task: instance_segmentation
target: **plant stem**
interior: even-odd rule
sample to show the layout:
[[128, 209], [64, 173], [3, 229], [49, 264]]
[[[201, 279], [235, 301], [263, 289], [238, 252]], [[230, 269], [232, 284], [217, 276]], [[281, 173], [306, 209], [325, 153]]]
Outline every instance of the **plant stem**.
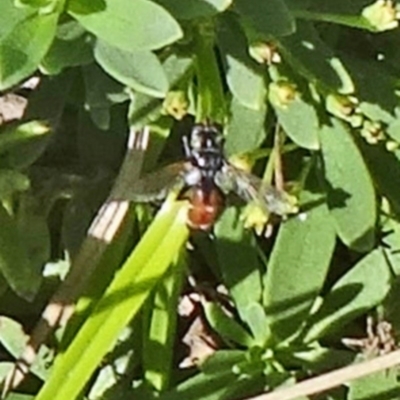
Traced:
[[222, 84], [218, 66], [214, 49], [214, 40], [213, 31], [210, 35], [210, 27], [205, 25], [200, 27], [196, 35], [195, 44], [195, 48], [196, 60], [195, 64], [198, 90], [198, 97], [196, 117], [196, 122], [203, 122], [209, 120], [222, 123], [225, 112], [225, 102]]

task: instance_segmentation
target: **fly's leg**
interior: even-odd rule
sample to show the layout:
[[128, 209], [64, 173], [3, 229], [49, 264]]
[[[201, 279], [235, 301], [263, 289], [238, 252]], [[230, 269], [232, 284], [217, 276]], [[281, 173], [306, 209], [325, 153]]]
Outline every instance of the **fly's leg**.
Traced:
[[182, 137], [182, 142], [185, 156], [188, 160], [191, 156], [191, 152], [188, 139], [187, 135]]

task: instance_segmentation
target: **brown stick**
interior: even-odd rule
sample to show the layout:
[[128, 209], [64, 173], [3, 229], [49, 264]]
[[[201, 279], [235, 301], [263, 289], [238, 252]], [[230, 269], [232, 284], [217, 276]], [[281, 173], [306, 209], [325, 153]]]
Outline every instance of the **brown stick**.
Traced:
[[276, 390], [276, 391], [247, 399], [248, 400], [293, 400], [303, 396], [307, 396], [319, 393], [347, 383], [351, 381], [368, 375], [380, 371], [393, 367], [400, 364], [400, 349], [393, 352], [367, 361], [341, 368], [323, 375], [300, 382], [290, 387]]
[[274, 145], [273, 149], [274, 163], [274, 170], [275, 186], [280, 190], [284, 190], [284, 181], [282, 161], [282, 152], [281, 146], [282, 148], [281, 129], [280, 125], [277, 121], [276, 128], [274, 134]]
[[2, 397], [18, 386], [29, 372], [30, 367], [34, 361], [41, 346], [55, 327], [66, 325], [74, 310], [74, 305], [84, 286], [94, 271], [106, 248], [113, 239], [127, 214], [129, 205], [127, 201], [114, 199], [124, 199], [132, 184], [139, 176], [144, 154], [147, 147], [149, 133], [147, 128], [141, 131], [131, 130], [128, 141], [128, 150], [120, 171], [110, 195], [97, 214], [90, 227], [88, 233], [76, 258], [71, 266], [70, 272], [50, 300], [29, 338], [22, 354], [4, 381]]

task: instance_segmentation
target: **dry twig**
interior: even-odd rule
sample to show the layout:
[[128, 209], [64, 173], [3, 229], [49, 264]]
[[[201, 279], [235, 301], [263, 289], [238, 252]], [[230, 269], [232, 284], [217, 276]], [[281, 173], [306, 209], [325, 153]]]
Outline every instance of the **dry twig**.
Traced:
[[393, 352], [367, 361], [341, 368], [313, 378], [308, 379], [298, 383], [293, 386], [277, 390], [273, 392], [254, 397], [246, 400], [293, 400], [304, 396], [308, 396], [326, 391], [333, 388], [347, 383], [351, 381], [368, 375], [377, 372], [394, 367], [400, 364], [400, 349]]

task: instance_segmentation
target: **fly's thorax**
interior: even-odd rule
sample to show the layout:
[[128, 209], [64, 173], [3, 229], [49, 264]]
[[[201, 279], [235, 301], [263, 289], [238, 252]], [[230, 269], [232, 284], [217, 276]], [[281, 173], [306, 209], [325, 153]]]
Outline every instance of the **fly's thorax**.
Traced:
[[188, 186], [195, 186], [199, 184], [201, 182], [202, 178], [202, 174], [201, 170], [193, 165], [192, 168], [188, 169], [183, 175], [185, 183]]
[[223, 164], [223, 155], [217, 151], [204, 150], [204, 151], [193, 152], [191, 161], [194, 167], [198, 168], [202, 171], [209, 171], [215, 173], [221, 169]]

